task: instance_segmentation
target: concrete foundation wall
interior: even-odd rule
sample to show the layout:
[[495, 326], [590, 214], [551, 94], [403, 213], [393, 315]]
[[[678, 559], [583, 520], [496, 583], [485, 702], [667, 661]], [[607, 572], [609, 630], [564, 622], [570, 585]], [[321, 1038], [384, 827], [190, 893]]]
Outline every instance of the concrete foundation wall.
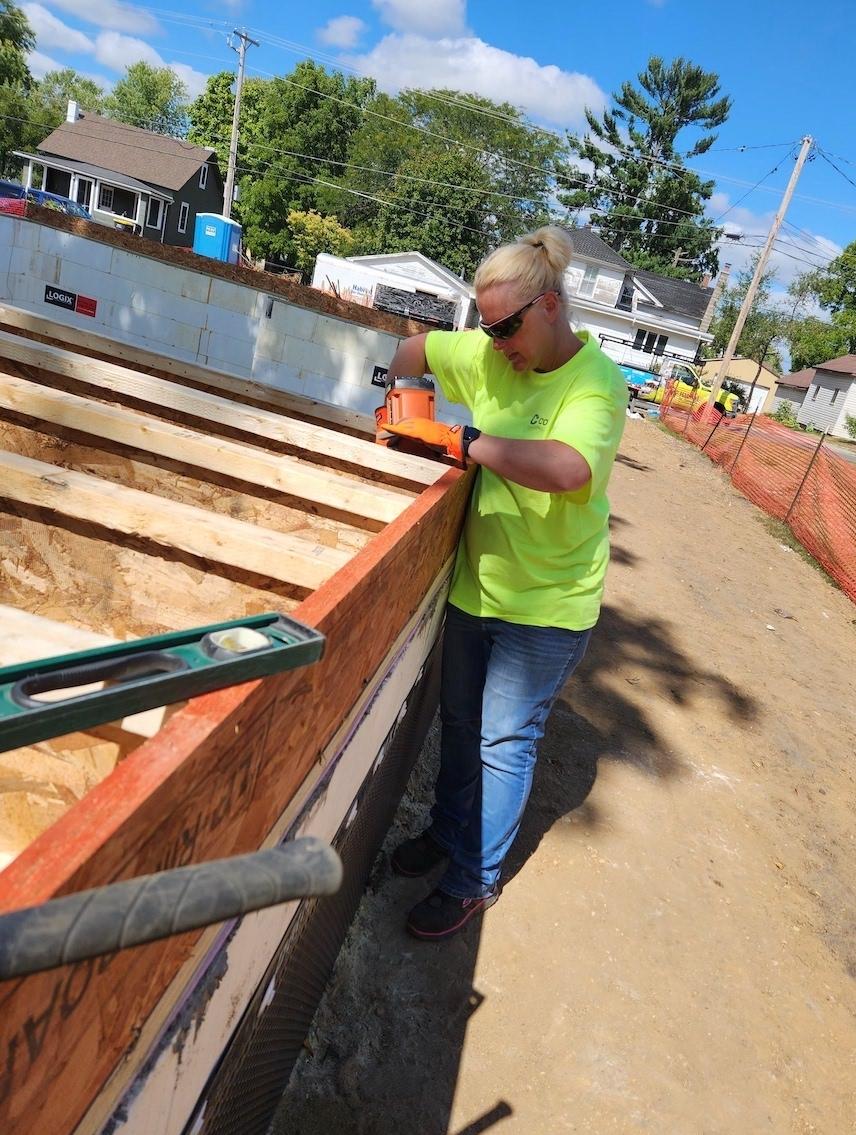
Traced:
[[[0, 215], [0, 300], [43, 317], [178, 359], [368, 414], [382, 401], [383, 390], [371, 383], [374, 367], [386, 367], [402, 337], [297, 305], [278, 295], [189, 267], [163, 262], [111, 244], [22, 218]], [[94, 317], [45, 301], [48, 287], [96, 301]], [[453, 407], [438, 394], [437, 415], [450, 421], [467, 421], [461, 407]]]

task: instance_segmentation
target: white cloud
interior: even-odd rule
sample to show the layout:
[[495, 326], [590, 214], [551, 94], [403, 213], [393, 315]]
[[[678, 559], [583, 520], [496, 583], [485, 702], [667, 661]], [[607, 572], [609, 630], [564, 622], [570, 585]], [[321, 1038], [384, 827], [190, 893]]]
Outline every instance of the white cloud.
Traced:
[[83, 33], [65, 24], [40, 4], [36, 3], [23, 4], [23, 10], [36, 37], [39, 47], [58, 48], [71, 52], [90, 53], [95, 49], [91, 39]]
[[84, 21], [100, 27], [127, 33], [152, 34], [160, 32], [161, 28], [155, 17], [143, 10], [116, 0], [87, 0], [86, 5], [81, 5], [78, 0], [48, 0], [50, 6], [67, 12]]
[[353, 49], [359, 41], [366, 27], [364, 21], [356, 17], [350, 16], [341, 16], [329, 20], [327, 24], [316, 33], [319, 41], [325, 44], [343, 49]]
[[430, 38], [462, 35], [466, 29], [465, 13], [466, 9], [465, 0], [372, 0], [372, 5], [377, 11], [381, 20], [398, 32], [420, 35]]
[[393, 34], [385, 37], [369, 53], [346, 60], [355, 68], [374, 77], [382, 89], [391, 92], [407, 87], [426, 88], [446, 88], [475, 93], [499, 102], [510, 101], [531, 117], [561, 127], [576, 126], [582, 124], [586, 105], [597, 111], [606, 106], [606, 96], [593, 79], [583, 74], [564, 71], [553, 65], [541, 65], [531, 58], [514, 55], [473, 37], [453, 38], [431, 41], [421, 36]]
[[161, 65], [169, 67], [186, 85], [190, 99], [195, 99], [205, 88], [208, 76], [185, 64], [174, 62]]
[[40, 81], [48, 72], [61, 69], [63, 65], [52, 58], [38, 51], [33, 51], [27, 54], [27, 65], [33, 77]]
[[142, 39], [123, 35], [113, 31], [99, 33], [95, 43], [95, 57], [102, 64], [115, 71], [123, 71], [130, 65], [142, 60], [154, 67], [160, 67], [164, 65], [162, 58], [157, 51]]
[[97, 38], [94, 46], [96, 59], [105, 66], [118, 72], [124, 72], [130, 65], [142, 61], [156, 68], [169, 67], [185, 84], [192, 100], [204, 89], [208, 76], [183, 63], [168, 62], [150, 45], [139, 38], [125, 36], [115, 32], [102, 32]]

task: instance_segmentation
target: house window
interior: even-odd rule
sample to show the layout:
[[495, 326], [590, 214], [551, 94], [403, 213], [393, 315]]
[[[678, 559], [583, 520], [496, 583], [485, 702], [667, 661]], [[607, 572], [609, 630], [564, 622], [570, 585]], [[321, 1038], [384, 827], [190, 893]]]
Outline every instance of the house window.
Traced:
[[630, 282], [625, 282], [622, 287], [616, 305], [619, 309], [631, 311], [634, 292], [634, 285]]
[[208, 164], [206, 163], [200, 168], [199, 181], [199, 189], [203, 190], [207, 187], [208, 173]]
[[598, 267], [589, 265], [586, 269], [582, 280], [578, 289], [578, 294], [585, 297], [590, 297], [593, 295], [598, 275]]
[[186, 233], [189, 214], [189, 204], [183, 201], [180, 205], [180, 209], [178, 223], [178, 232], [182, 234]]
[[657, 338], [654, 348], [654, 354], [659, 356], [663, 355], [668, 340], [668, 336], [660, 334]]
[[834, 388], [832, 393], [831, 400], [831, 404], [834, 404], [836, 402], [839, 392], [840, 388]]
[[163, 208], [163, 201], [153, 197], [149, 199], [146, 222], [147, 226], [157, 229], [161, 228]]
[[124, 188], [107, 185], [100, 185], [98, 199], [98, 209], [116, 216], [133, 219], [137, 216], [139, 201], [139, 195]]
[[642, 329], [637, 329], [636, 336], [633, 344], [633, 348], [641, 351], [644, 347], [646, 332]]
[[819, 386], [815, 386], [813, 390], [811, 401], [814, 402], [817, 398], [819, 390]]

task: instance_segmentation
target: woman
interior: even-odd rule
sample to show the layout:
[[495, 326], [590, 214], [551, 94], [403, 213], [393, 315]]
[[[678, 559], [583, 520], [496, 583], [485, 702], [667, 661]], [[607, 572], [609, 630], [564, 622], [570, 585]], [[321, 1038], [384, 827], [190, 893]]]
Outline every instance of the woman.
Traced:
[[441, 705], [441, 763], [430, 829], [395, 849], [392, 865], [400, 874], [419, 877], [444, 862], [447, 866], [437, 888], [410, 912], [406, 926], [415, 936], [435, 941], [449, 936], [498, 899], [501, 865], [517, 833], [532, 784], [537, 745], [555, 697], [582, 658], [599, 613], [609, 553], [607, 484], [625, 421], [626, 387], [622, 374], [585, 331], [575, 335], [565, 314], [564, 274], [572, 253], [571, 235], [551, 225], [491, 253], [479, 267], [475, 279], [480, 331], [430, 332], [403, 341], [389, 365], [389, 378], [433, 373], [447, 398], [470, 407], [475, 427], [459, 427], [413, 418], [388, 429], [479, 467], [454, 571], [444, 634]]

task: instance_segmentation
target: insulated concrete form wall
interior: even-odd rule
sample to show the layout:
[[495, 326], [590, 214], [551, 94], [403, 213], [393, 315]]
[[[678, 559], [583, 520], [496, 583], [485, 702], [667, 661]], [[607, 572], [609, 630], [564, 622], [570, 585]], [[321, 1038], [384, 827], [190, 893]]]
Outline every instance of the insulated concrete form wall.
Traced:
[[[0, 215], [0, 298], [14, 307], [145, 349], [369, 415], [382, 400], [383, 389], [371, 383], [375, 368], [387, 366], [400, 340], [400, 336], [300, 306], [266, 290], [205, 273], [197, 269], [163, 262], [124, 248], [22, 218]], [[48, 289], [86, 298], [91, 315], [46, 301]], [[465, 412], [438, 395], [437, 415], [447, 421], [467, 421]]]

